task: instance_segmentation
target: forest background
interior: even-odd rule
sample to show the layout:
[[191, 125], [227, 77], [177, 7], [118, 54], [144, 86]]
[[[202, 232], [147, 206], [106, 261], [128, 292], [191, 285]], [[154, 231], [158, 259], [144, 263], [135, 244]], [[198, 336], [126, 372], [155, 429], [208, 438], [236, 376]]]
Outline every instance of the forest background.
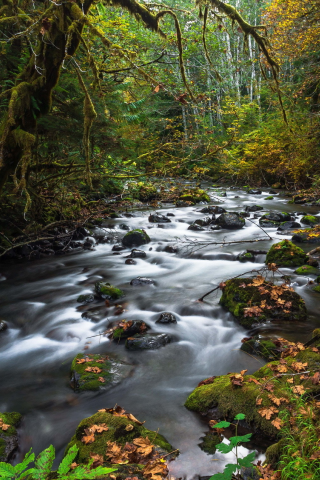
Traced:
[[[319, 135], [320, 81], [320, 0], [288, 0], [232, 0], [228, 3], [237, 9], [225, 10], [225, 3], [218, 0], [196, 4], [190, 0], [168, 0], [165, 4], [131, 0], [91, 1], [69, 0], [0, 0], [1, 69], [0, 74], [0, 187], [2, 221], [9, 219], [19, 226], [7, 225], [6, 236], [67, 218], [76, 218], [106, 195], [117, 194], [123, 199], [152, 199], [153, 179], [176, 177], [198, 178], [241, 185], [273, 185], [295, 191], [302, 189], [320, 190]], [[260, 43], [254, 40], [255, 33], [259, 35]]]

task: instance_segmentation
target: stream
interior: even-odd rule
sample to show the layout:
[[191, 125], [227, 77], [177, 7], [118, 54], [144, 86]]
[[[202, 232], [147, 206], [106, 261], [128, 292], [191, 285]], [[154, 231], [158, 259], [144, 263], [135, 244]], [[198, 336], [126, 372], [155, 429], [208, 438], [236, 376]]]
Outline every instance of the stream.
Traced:
[[[208, 430], [207, 421], [183, 406], [188, 395], [200, 381], [208, 377], [246, 369], [252, 373], [265, 363], [239, 350], [242, 338], [249, 334], [219, 304], [220, 291], [215, 292], [200, 303], [196, 300], [224, 280], [263, 266], [265, 255], [257, 255], [254, 263], [236, 261], [236, 255], [246, 249], [268, 250], [272, 243], [292, 237], [278, 234], [275, 227], [266, 229], [274, 240], [222, 246], [212, 245], [192, 253], [180, 247], [185, 238], [219, 242], [223, 241], [250, 240], [266, 236], [259, 227], [248, 221], [242, 230], [192, 231], [186, 229], [194, 220], [207, 216], [199, 211], [203, 206], [178, 208], [164, 203], [161, 214], [173, 213], [172, 221], [159, 227], [148, 222], [149, 209], [136, 210], [132, 218], [107, 219], [104, 226], [112, 226], [120, 239], [126, 232], [118, 227], [124, 223], [131, 229], [144, 227], [151, 239], [150, 243], [139, 248], [147, 252], [146, 259], [136, 259], [136, 265], [127, 265], [124, 258], [131, 249], [114, 254], [111, 243], [97, 245], [94, 251], [83, 251], [70, 255], [49, 257], [45, 259], [2, 264], [0, 268], [1, 318], [8, 323], [9, 329], [0, 335], [0, 411], [19, 411], [24, 417], [19, 431], [20, 449], [16, 457], [18, 462], [32, 446], [36, 453], [53, 444], [60, 459], [79, 422], [99, 409], [119, 405], [145, 423], [146, 428], [161, 432], [174, 447], [180, 449], [180, 456], [169, 465], [171, 476], [189, 480], [218, 472], [233, 458], [222, 454], [208, 455], [199, 448], [200, 439]], [[83, 352], [115, 354], [133, 367], [131, 375], [117, 385], [100, 392], [74, 393], [70, 386], [70, 366], [75, 354]], [[105, 330], [110, 322], [122, 319], [143, 320], [156, 332], [170, 333], [172, 342], [159, 350], [131, 351], [99, 334]], [[306, 302], [309, 314], [308, 322], [282, 325], [276, 323], [260, 326], [259, 331], [293, 340], [307, 341], [313, 329], [320, 326], [319, 310], [320, 296], [308, 286], [308, 278], [294, 274], [292, 269], [281, 269], [284, 273], [293, 275], [293, 286]], [[287, 198], [275, 194], [274, 200], [265, 200], [269, 190], [264, 190], [261, 195], [250, 195], [239, 189], [227, 189], [227, 194], [219, 204], [228, 211], [243, 211], [246, 205], [259, 204], [269, 211], [298, 212], [297, 222], [302, 211], [314, 215], [319, 214], [319, 207], [289, 204]], [[127, 310], [118, 317], [110, 307], [93, 322], [81, 316], [85, 309], [103, 305], [102, 300], [83, 308], [76, 300], [79, 295], [93, 292], [94, 283], [100, 280], [107, 281], [125, 291], [126, 297], [119, 301]], [[144, 287], [130, 287], [130, 280], [139, 276], [155, 279], [156, 285]], [[179, 322], [167, 325], [155, 323], [161, 312], [173, 312]], [[179, 254], [163, 252], [165, 245], [178, 245]], [[315, 245], [298, 245], [308, 252]], [[215, 193], [204, 184], [212, 198]], [[218, 204], [216, 199], [212, 199], [212, 205]]]

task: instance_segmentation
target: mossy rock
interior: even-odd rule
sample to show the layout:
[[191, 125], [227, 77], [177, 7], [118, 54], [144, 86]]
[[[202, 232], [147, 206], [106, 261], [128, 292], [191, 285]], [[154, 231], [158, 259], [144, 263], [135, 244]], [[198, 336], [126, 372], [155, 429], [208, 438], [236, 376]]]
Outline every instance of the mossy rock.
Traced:
[[261, 339], [258, 334], [252, 338], [242, 343], [241, 349], [247, 353], [260, 356], [268, 360], [274, 360], [280, 358], [281, 352], [277, 347], [274, 342], [270, 339]]
[[179, 196], [179, 200], [181, 201], [190, 202], [194, 204], [201, 202], [210, 202], [210, 198], [208, 194], [203, 190], [198, 188], [193, 188], [195, 189], [187, 189], [182, 191]]
[[10, 460], [18, 447], [18, 439], [16, 427], [18, 426], [20, 422], [22, 417], [20, 413], [14, 412], [9, 412], [1, 413], [0, 411], [0, 419], [6, 424], [11, 426], [5, 431], [0, 428], [0, 461], [6, 462]]
[[[87, 355], [83, 353], [79, 353], [73, 360], [71, 366], [71, 385], [74, 390], [80, 392], [89, 390], [94, 391], [103, 390], [110, 385], [114, 385], [120, 382], [129, 375], [132, 370], [130, 366], [119, 361], [99, 354], [91, 354]], [[85, 371], [89, 367], [97, 367], [101, 372], [97, 373]], [[83, 363], [77, 363], [77, 360], [90, 360]]]
[[265, 197], [265, 200], [272, 200], [275, 198], [272, 196], [267, 196], [269, 197]]
[[255, 258], [253, 254], [249, 252], [242, 252], [237, 256], [237, 260], [239, 260], [241, 262], [245, 262], [249, 261], [250, 262], [254, 262], [255, 260]]
[[124, 236], [122, 240], [122, 244], [127, 247], [138, 246], [149, 243], [151, 240], [147, 233], [144, 230], [140, 229], [134, 229], [129, 232]]
[[295, 230], [293, 233], [292, 241], [299, 243], [316, 243], [320, 244], [320, 227], [316, 226], [315, 228], [311, 228], [305, 229]]
[[[207, 414], [209, 410], [213, 408], [218, 410], [220, 419], [225, 418], [231, 420], [240, 412], [246, 414], [246, 421], [254, 432], [261, 432], [272, 440], [276, 438], [279, 432], [271, 422], [273, 418], [268, 420], [257, 411], [261, 408], [266, 408], [274, 405], [271, 400], [267, 389], [260, 388], [261, 385], [254, 383], [262, 381], [264, 385], [269, 378], [273, 386], [273, 395], [278, 398], [282, 397], [289, 400], [291, 394], [288, 389], [287, 376], [275, 376], [274, 368], [280, 365], [280, 361], [276, 360], [269, 363], [250, 375], [244, 375], [243, 384], [240, 388], [232, 384], [231, 379], [233, 373], [216, 377], [211, 384], [198, 386], [188, 397], [185, 406], [191, 410], [198, 412], [202, 414]], [[320, 354], [312, 351], [312, 346], [300, 352], [294, 357], [285, 357], [289, 372], [291, 364], [297, 362], [307, 363], [307, 367], [310, 372], [308, 379], [304, 379], [303, 386], [309, 395], [318, 395], [320, 392], [320, 385], [314, 385], [312, 382], [312, 377], [315, 372], [319, 370], [320, 364]], [[281, 411], [285, 411], [288, 407], [287, 402], [282, 402], [277, 408], [280, 412], [273, 416], [281, 416]], [[300, 384], [300, 379], [294, 378], [294, 384]], [[257, 398], [262, 399], [260, 405], [256, 404]], [[254, 381], [250, 380], [252, 377]]]
[[308, 259], [308, 257], [304, 251], [299, 247], [298, 247], [288, 240], [284, 240], [271, 246], [267, 254], [265, 263], [276, 263], [277, 266], [286, 267], [290, 267], [297, 266], [305, 264]]
[[156, 198], [158, 193], [156, 188], [153, 184], [149, 183], [138, 182], [138, 194], [137, 196], [140, 201], [148, 201], [152, 200]]
[[317, 286], [313, 288], [313, 291], [320, 293], [320, 286]]
[[303, 265], [295, 270], [295, 274], [296, 273], [300, 275], [318, 275], [319, 273], [319, 269], [315, 267], [308, 265]]
[[[90, 458], [90, 454], [97, 454], [102, 455], [105, 459], [105, 455], [108, 441], [115, 442], [123, 447], [127, 442], [130, 443], [136, 438], [143, 437], [148, 437], [152, 444], [159, 448], [165, 454], [174, 450], [173, 448], [160, 433], [148, 430], [143, 425], [139, 425], [135, 422], [125, 417], [116, 416], [111, 413], [105, 412], [99, 412], [81, 421], [76, 430], [75, 434], [66, 448], [66, 453], [75, 443], [79, 450], [76, 459], [77, 463], [87, 463]], [[98, 424], [106, 424], [110, 430], [95, 435], [95, 442], [85, 445], [80, 439], [86, 434], [84, 430]], [[130, 430], [125, 430], [129, 425], [134, 427]]]
[[[259, 287], [252, 285], [253, 278], [235, 278], [226, 281], [222, 296], [219, 303], [232, 313], [236, 318], [240, 324], [246, 328], [251, 328], [253, 324], [264, 322], [271, 320], [286, 321], [301, 321], [306, 320], [307, 316], [305, 304], [304, 300], [295, 292], [288, 290], [282, 292], [281, 299], [287, 302], [291, 302], [291, 309], [286, 309], [277, 305], [276, 301], [264, 294], [260, 294]], [[259, 307], [260, 310], [256, 315], [246, 316], [245, 308], [252, 307]], [[264, 308], [260, 308], [263, 300], [267, 300], [267, 306]], [[268, 281], [268, 285], [274, 285]]]
[[301, 223], [307, 225], [313, 226], [317, 224], [319, 224], [319, 219], [317, 217], [310, 215], [306, 215], [301, 218]]
[[108, 283], [98, 282], [95, 285], [95, 290], [97, 294], [99, 294], [102, 298], [110, 300], [116, 300], [124, 296], [124, 292], [122, 290], [115, 287]]
[[119, 326], [114, 329], [113, 332], [112, 336], [114, 340], [118, 340], [125, 339], [139, 333], [142, 333], [150, 329], [150, 326], [145, 323], [144, 321], [140, 320], [137, 320], [133, 321], [125, 321], [119, 322], [124, 326]]

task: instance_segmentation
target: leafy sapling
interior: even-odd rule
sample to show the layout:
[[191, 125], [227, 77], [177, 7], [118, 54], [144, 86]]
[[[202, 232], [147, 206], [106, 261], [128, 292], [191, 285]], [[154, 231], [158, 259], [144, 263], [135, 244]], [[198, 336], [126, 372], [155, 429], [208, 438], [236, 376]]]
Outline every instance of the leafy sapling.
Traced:
[[[25, 456], [22, 462], [14, 466], [8, 463], [0, 462], [0, 479], [7, 480], [43, 480], [47, 479], [52, 470], [53, 462], [55, 458], [55, 450], [52, 445], [43, 451], [35, 459], [35, 454], [30, 450]], [[99, 466], [95, 468], [91, 468], [92, 464], [94, 460], [90, 461], [87, 465], [72, 465], [76, 468], [71, 469], [71, 466], [78, 453], [78, 447], [75, 445], [70, 448], [58, 467], [55, 479], [60, 480], [97, 479], [116, 470], [116, 469]], [[32, 462], [35, 467], [28, 468]]]
[[252, 467], [252, 463], [255, 458], [255, 451], [249, 454], [242, 458], [239, 458], [238, 453], [238, 448], [239, 444], [250, 441], [252, 434], [248, 434], [241, 436], [237, 435], [238, 431], [238, 427], [239, 421], [245, 419], [245, 415], [241, 413], [236, 415], [234, 419], [234, 423], [222, 421], [212, 426], [212, 428], [228, 428], [232, 424], [235, 428], [235, 436], [229, 438], [230, 444], [221, 443], [216, 446], [217, 450], [222, 453], [226, 454], [233, 451], [235, 455], [236, 459], [236, 463], [232, 464], [227, 464], [225, 468], [223, 473], [218, 473], [213, 475], [209, 480], [224, 480], [241, 479], [242, 477], [240, 472], [242, 467]]

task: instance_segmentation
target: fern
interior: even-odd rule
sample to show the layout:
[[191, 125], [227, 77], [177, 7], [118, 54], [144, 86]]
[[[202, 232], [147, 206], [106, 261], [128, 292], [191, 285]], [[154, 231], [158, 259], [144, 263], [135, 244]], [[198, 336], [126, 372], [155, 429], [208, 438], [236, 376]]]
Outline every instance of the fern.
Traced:
[[[0, 479], [7, 480], [45, 480], [51, 471], [53, 462], [55, 457], [55, 450], [52, 445], [40, 453], [36, 459], [32, 449], [26, 454], [22, 462], [13, 467], [10, 463], [0, 462]], [[57, 472], [58, 476], [58, 480], [77, 480], [80, 478], [83, 480], [96, 479], [102, 476], [110, 473], [116, 471], [116, 469], [99, 466], [95, 468], [91, 468], [93, 461], [92, 459], [88, 465], [79, 465], [70, 472], [71, 465], [78, 453], [78, 447], [75, 445], [69, 449], [66, 455], [59, 465]], [[28, 466], [34, 462], [34, 467], [27, 469]]]

